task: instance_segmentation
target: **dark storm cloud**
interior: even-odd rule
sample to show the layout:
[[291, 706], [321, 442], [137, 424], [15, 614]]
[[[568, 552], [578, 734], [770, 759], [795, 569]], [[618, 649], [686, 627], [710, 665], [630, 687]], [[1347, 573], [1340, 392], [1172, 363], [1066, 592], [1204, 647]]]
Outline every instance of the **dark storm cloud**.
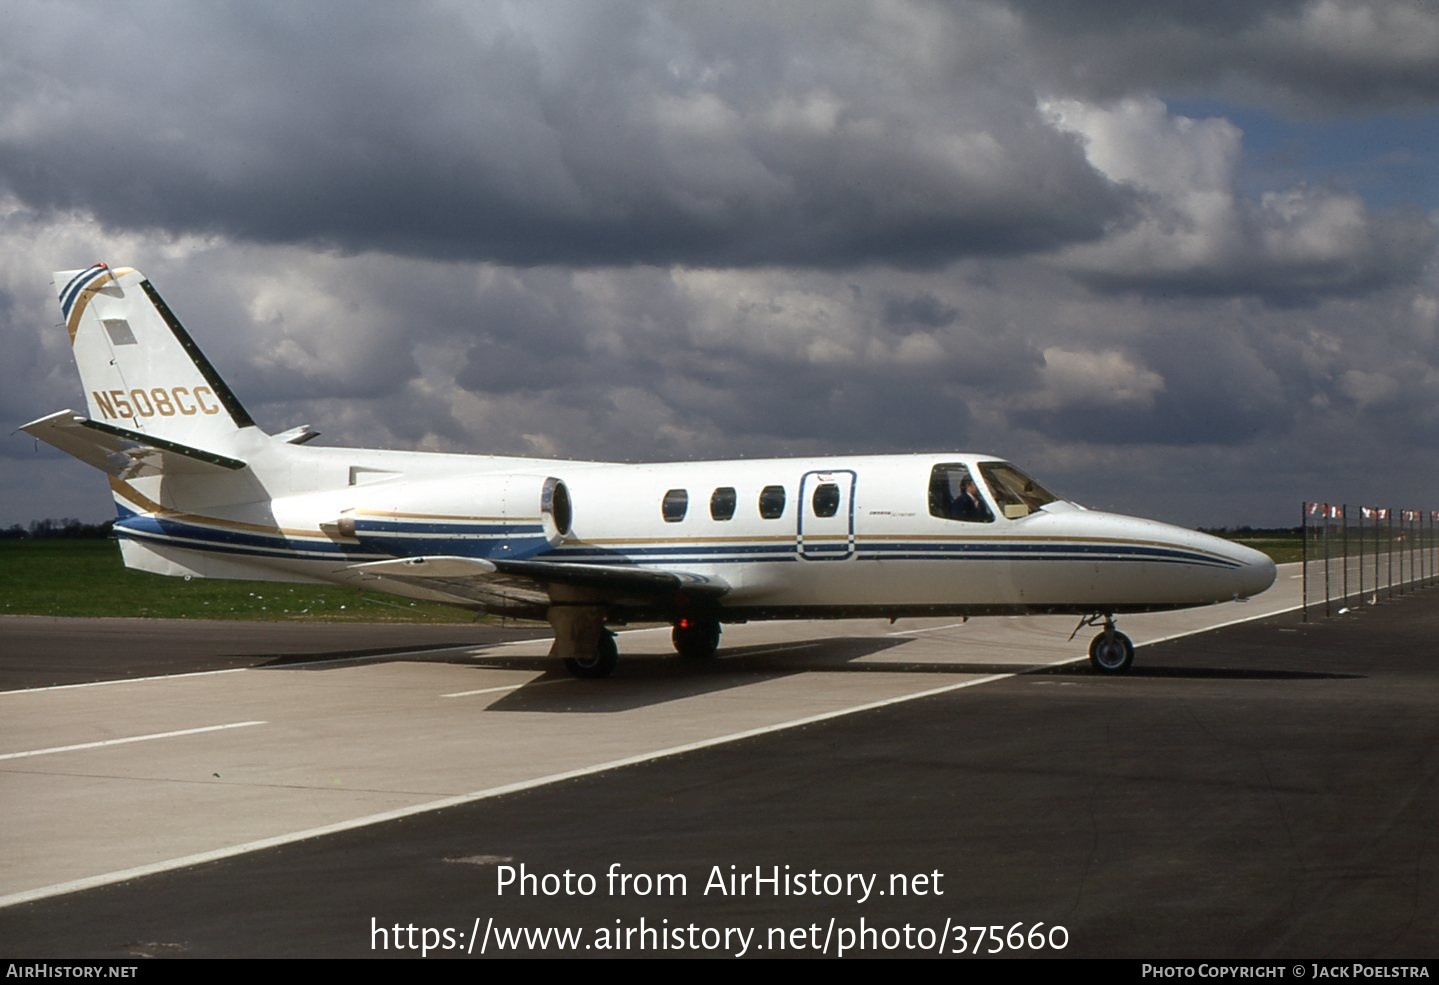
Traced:
[[1155, 253], [1144, 260], [1122, 260], [1104, 269], [1074, 267], [1074, 276], [1099, 291], [1135, 291], [1162, 296], [1256, 296], [1275, 306], [1304, 306], [1331, 295], [1363, 295], [1397, 282], [1410, 282], [1418, 275], [1437, 240], [1434, 224], [1418, 212], [1394, 212], [1364, 218], [1361, 227], [1340, 232], [1320, 250], [1288, 251], [1273, 246], [1285, 223], [1273, 221], [1260, 210], [1242, 206], [1234, 228], [1235, 236], [1221, 249], [1200, 260], [1182, 265], [1154, 263]]
[[1037, 73], [1066, 94], [1104, 101], [1147, 92], [1214, 95], [1216, 88], [1227, 96], [1298, 113], [1328, 115], [1378, 107], [1432, 107], [1439, 103], [1439, 21], [1432, 6], [1419, 0], [1266, 0], [1196, 4], [1185, 0], [1142, 0], [1081, 4], [1026, 0], [1008, 0], [1007, 6], [1023, 16], [1028, 32]]
[[139, 5], [96, 23], [91, 6], [21, 8], [8, 18], [0, 81], [0, 182], [36, 209], [90, 209], [107, 225], [439, 257], [570, 264], [842, 265], [875, 260], [902, 265], [934, 265], [959, 255], [1023, 253], [1096, 237], [1126, 208], [1126, 195], [1091, 169], [1074, 140], [1042, 124], [1029, 85], [986, 50], [1006, 41], [1004, 23], [923, 8], [821, 7], [800, 18], [791, 8], [577, 3], [510, 8], [338, 3]]
[[911, 296], [893, 296], [885, 299], [883, 308], [884, 322], [893, 325], [916, 325], [930, 327], [942, 327], [952, 324], [960, 314], [958, 309], [941, 301], [933, 295], [925, 293]]

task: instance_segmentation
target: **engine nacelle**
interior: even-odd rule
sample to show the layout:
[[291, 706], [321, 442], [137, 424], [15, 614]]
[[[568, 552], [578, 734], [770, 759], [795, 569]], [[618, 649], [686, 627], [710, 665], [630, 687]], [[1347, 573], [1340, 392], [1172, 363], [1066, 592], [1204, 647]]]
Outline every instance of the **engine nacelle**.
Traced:
[[568, 490], [561, 480], [549, 476], [498, 474], [380, 485], [357, 491], [357, 504], [343, 513], [336, 526], [341, 536], [352, 537], [366, 547], [399, 557], [436, 555], [520, 559], [558, 546], [570, 532], [572, 508]]

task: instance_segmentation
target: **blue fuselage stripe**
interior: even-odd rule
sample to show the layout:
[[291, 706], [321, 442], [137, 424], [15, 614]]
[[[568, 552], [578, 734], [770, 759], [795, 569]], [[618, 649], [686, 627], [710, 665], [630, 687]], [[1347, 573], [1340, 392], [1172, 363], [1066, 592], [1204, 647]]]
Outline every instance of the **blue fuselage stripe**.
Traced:
[[582, 564], [674, 566], [729, 565], [796, 561], [802, 557], [865, 561], [922, 561], [1124, 563], [1196, 566], [1232, 570], [1241, 566], [1234, 560], [1181, 549], [1142, 545], [1049, 542], [1027, 543], [905, 541], [849, 543], [806, 543], [802, 555], [796, 542], [595, 547], [591, 545], [551, 549], [538, 523], [505, 528], [497, 525], [433, 525], [447, 530], [425, 530], [425, 524], [406, 524], [357, 530], [359, 544], [219, 528], [167, 517], [139, 514], [118, 506], [117, 534], [197, 549], [301, 560], [329, 559], [349, 563], [362, 559], [427, 555], [523, 558]]

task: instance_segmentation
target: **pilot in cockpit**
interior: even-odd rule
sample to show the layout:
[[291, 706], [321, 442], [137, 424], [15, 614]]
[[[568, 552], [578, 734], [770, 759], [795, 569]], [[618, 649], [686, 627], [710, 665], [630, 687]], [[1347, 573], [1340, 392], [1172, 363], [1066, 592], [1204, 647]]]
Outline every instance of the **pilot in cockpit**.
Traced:
[[961, 480], [959, 493], [951, 503], [950, 516], [955, 519], [976, 521], [986, 521], [991, 519], [990, 511], [979, 494], [975, 480], [967, 475]]

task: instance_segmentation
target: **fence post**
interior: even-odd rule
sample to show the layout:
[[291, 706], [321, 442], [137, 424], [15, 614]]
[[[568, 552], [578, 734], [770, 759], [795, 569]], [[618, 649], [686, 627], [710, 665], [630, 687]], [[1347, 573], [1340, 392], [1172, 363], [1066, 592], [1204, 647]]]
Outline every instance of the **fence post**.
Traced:
[[1301, 600], [1302, 622], [1307, 622], [1308, 614], [1308, 582], [1309, 568], [1308, 531], [1307, 518], [1310, 504], [1305, 500], [1301, 505]]
[[1358, 553], [1358, 563], [1357, 567], [1359, 580], [1358, 591], [1360, 605], [1364, 604], [1364, 527], [1363, 522], [1367, 508], [1360, 505], [1359, 512]]
[[1324, 523], [1322, 529], [1322, 535], [1324, 562], [1324, 583], [1325, 615], [1326, 619], [1331, 615], [1330, 606], [1331, 585], [1329, 532], [1331, 507], [1325, 503], [1323, 510]]
[[1348, 588], [1348, 522], [1347, 503], [1341, 505], [1341, 542], [1342, 564], [1341, 576], [1342, 596], [1342, 607], [1348, 604], [1349, 595]]
[[1392, 600], [1394, 595], [1394, 574], [1393, 570], [1394, 564], [1394, 520], [1392, 507], [1388, 512], [1388, 559], [1387, 598]]

